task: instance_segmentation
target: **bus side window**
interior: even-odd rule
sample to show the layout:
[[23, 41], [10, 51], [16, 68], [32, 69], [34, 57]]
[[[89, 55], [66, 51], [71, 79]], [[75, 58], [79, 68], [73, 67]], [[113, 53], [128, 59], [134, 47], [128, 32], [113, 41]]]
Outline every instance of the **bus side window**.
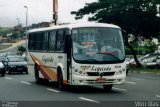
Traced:
[[42, 50], [46, 51], [47, 49], [48, 51], [48, 32], [44, 32], [43, 34], [42, 41]]
[[35, 50], [42, 50], [42, 40], [44, 32], [38, 32], [40, 33], [36, 33], [35, 37], [36, 35], [36, 41], [34, 41], [36, 45], [35, 46]]
[[29, 35], [29, 44], [28, 49], [30, 50], [34, 50], [35, 48], [35, 38], [36, 40], [35, 35], [34, 33], [30, 34]]
[[52, 31], [50, 32], [49, 33], [49, 45], [48, 43], [49, 46], [48, 47], [49, 51], [55, 51], [55, 47], [56, 37], [56, 31]]
[[64, 32], [65, 31], [62, 30], [58, 31], [57, 38], [56, 50], [59, 51], [64, 51]]

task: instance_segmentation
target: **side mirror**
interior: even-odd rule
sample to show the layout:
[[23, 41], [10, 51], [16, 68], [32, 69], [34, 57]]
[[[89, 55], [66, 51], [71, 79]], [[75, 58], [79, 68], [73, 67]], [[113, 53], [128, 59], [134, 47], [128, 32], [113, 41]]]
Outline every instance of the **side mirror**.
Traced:
[[126, 45], [130, 44], [128, 42], [128, 35], [126, 31], [124, 30], [122, 30], [122, 34], [125, 46]]
[[7, 62], [5, 61], [1, 63], [5, 64], [3, 65], [7, 65]]
[[6, 62], [4, 61], [3, 59], [2, 63]]
[[6, 60], [3, 61], [5, 65], [6, 64], [9, 62]]

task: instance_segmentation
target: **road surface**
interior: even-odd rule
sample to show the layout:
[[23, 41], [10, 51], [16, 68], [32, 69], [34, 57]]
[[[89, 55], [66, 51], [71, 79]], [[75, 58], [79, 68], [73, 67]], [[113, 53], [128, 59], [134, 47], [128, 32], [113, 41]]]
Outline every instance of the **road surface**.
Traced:
[[122, 85], [115, 85], [112, 90], [111, 92], [105, 92], [102, 87], [98, 86], [94, 87], [79, 87], [67, 86], [65, 90], [60, 90], [56, 87], [56, 83], [51, 83], [45, 82], [41, 84], [36, 84], [34, 79], [34, 75], [31, 73], [29, 74], [18, 74], [6, 75], [6, 77], [0, 77], [0, 100], [3, 101], [39, 101], [37, 102], [44, 101], [49, 101], [53, 102], [55, 101], [61, 103], [68, 101], [67, 102], [81, 102], [92, 104], [97, 107], [97, 106], [105, 103], [110, 102], [106, 104], [114, 103], [114, 101], [118, 102], [119, 101], [127, 103], [126, 101], [131, 101], [135, 106], [135, 101], [159, 101], [157, 104], [159, 105], [155, 107], [160, 107], [160, 76], [147, 75], [130, 73], [127, 77], [126, 82], [126, 84]]

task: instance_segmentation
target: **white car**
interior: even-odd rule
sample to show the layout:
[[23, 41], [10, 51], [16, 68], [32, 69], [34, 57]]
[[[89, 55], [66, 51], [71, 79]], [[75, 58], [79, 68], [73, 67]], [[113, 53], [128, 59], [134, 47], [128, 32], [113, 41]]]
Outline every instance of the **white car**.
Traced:
[[5, 68], [2, 62], [0, 62], [0, 72], [1, 76], [5, 76], [6, 73]]
[[148, 58], [143, 60], [142, 63], [143, 66], [146, 67], [156, 67], [156, 62], [157, 56], [152, 56]]

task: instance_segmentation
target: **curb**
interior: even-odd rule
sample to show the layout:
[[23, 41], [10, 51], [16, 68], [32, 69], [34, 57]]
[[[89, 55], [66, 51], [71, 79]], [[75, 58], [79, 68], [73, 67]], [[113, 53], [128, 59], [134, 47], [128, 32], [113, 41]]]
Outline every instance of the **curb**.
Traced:
[[130, 73], [132, 73], [142, 74], [155, 75], [160, 76], [160, 72], [158, 73], [151, 72], [141, 71], [130, 71]]

